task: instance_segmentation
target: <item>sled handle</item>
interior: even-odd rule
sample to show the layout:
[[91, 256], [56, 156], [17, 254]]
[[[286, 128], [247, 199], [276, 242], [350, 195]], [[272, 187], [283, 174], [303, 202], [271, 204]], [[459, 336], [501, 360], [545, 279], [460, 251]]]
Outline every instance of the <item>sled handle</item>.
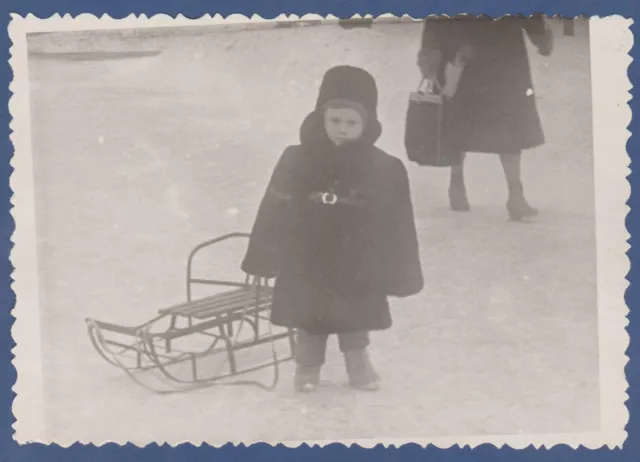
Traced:
[[[187, 300], [191, 302], [191, 286], [193, 282], [196, 282], [192, 276], [192, 268], [195, 255], [205, 248], [226, 240], [234, 238], [242, 238], [249, 239], [251, 235], [249, 233], [239, 232], [234, 232], [217, 237], [198, 244], [190, 253], [187, 260], [186, 282], [187, 294]], [[211, 281], [211, 283], [218, 285], [229, 285], [243, 287], [247, 284], [228, 282], [230, 281]]]

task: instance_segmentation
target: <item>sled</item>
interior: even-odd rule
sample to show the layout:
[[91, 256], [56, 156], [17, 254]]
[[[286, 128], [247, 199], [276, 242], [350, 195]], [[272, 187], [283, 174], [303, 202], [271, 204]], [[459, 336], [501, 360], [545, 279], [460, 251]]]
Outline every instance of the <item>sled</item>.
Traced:
[[[218, 280], [193, 277], [193, 261], [196, 254], [206, 248], [230, 239], [250, 237], [245, 233], [232, 233], [199, 244], [189, 254], [186, 273], [186, 302], [160, 309], [154, 318], [140, 325], [126, 326], [88, 318], [86, 322], [90, 339], [97, 352], [109, 363], [119, 368], [138, 384], [159, 393], [187, 391], [220, 383], [230, 383], [226, 379], [269, 368], [273, 368], [273, 379], [270, 386], [256, 380], [237, 380], [231, 383], [251, 383], [267, 389], [275, 388], [279, 377], [279, 365], [294, 358], [294, 333], [292, 329], [274, 329], [269, 320], [272, 296], [272, 288], [267, 279], [245, 275], [245, 281]], [[192, 297], [194, 285], [216, 286], [224, 289], [216, 294], [196, 299]], [[266, 347], [269, 354], [267, 360], [261, 360], [252, 352], [260, 346]], [[286, 354], [279, 357], [276, 344], [286, 344]], [[247, 356], [247, 364], [241, 364], [240, 355]]]

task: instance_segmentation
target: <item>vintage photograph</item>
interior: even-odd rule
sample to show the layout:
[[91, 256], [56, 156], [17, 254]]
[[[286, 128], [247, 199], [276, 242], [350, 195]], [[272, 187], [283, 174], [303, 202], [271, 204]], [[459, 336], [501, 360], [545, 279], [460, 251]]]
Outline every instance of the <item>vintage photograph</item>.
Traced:
[[172, 20], [83, 18], [14, 18], [12, 33], [14, 176], [16, 329], [16, 437], [23, 442], [173, 444], [358, 442], [363, 444], [454, 443], [614, 445], [625, 441], [626, 285], [627, 127], [629, 23], [622, 19], [460, 16], [394, 17]]

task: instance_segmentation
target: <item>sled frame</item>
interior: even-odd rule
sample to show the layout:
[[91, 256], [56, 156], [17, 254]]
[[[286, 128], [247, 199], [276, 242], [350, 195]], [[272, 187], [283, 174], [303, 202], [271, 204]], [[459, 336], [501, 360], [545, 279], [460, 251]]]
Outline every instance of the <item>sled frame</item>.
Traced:
[[[230, 239], [251, 237], [246, 233], [231, 233], [198, 244], [190, 253], [187, 260], [186, 279], [186, 302], [159, 310], [156, 317], [138, 326], [125, 326], [90, 318], [86, 319], [89, 337], [95, 349], [109, 363], [121, 369], [136, 382], [159, 393], [169, 393], [206, 387], [230, 378], [267, 368], [273, 368], [273, 380], [270, 386], [251, 380], [231, 382], [256, 385], [266, 389], [274, 389], [279, 379], [279, 364], [294, 359], [295, 345], [293, 329], [284, 329], [280, 332], [273, 332], [270, 317], [272, 290], [268, 279], [245, 274], [245, 280], [241, 282], [226, 280], [195, 278], [193, 274], [193, 259], [200, 251]], [[240, 368], [236, 355], [239, 351], [265, 344], [271, 344], [271, 360]], [[204, 373], [197, 362], [213, 355], [224, 355], [229, 369], [225, 372]], [[209, 343], [206, 347], [197, 351], [185, 351], [175, 347], [176, 340], [192, 336], [204, 337]], [[222, 286], [230, 289], [212, 296], [194, 299], [192, 294], [194, 285]], [[162, 385], [149, 387], [139, 379], [138, 374], [152, 371]], [[289, 355], [278, 357], [274, 342], [288, 339]], [[171, 366], [190, 364], [190, 377], [179, 376], [170, 370]], [[251, 336], [247, 339], [237, 340], [244, 326], [250, 326]], [[165, 328], [157, 328], [164, 323], [169, 325]], [[113, 339], [118, 335], [126, 340]]]

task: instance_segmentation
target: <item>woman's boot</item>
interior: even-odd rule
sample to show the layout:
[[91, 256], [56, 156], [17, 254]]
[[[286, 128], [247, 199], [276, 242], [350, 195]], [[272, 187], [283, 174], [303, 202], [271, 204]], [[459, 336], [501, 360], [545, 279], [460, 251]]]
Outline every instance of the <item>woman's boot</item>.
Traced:
[[529, 205], [524, 196], [521, 178], [521, 164], [522, 152], [515, 153], [499, 154], [504, 171], [508, 187], [509, 197], [506, 206], [509, 216], [512, 221], [521, 221], [532, 218], [538, 215], [538, 210]]
[[375, 391], [379, 390], [379, 383], [380, 378], [374, 370], [369, 358], [367, 348], [363, 349], [353, 350], [344, 352], [346, 367], [350, 385], [354, 388], [370, 391]]
[[506, 206], [511, 221], [525, 221], [533, 218], [537, 216], [539, 212], [527, 202], [524, 196], [522, 184], [520, 182], [513, 184], [509, 184], [509, 197]]
[[470, 211], [470, 205], [467, 196], [463, 172], [464, 160], [464, 156], [462, 156], [461, 165], [451, 166], [451, 171], [449, 191], [450, 208], [455, 211]]
[[463, 182], [451, 182], [449, 189], [449, 196], [450, 206], [453, 211], [458, 211], [463, 212], [470, 211], [470, 204], [467, 197], [466, 190], [465, 186]]

